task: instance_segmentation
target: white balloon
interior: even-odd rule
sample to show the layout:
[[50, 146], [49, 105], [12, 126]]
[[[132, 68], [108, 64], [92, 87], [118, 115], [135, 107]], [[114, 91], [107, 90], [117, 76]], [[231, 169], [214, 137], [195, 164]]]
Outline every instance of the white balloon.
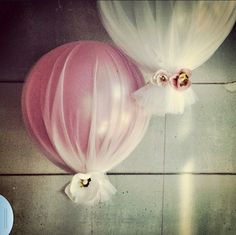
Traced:
[[[115, 43], [139, 65], [148, 81], [159, 70], [165, 70], [172, 75], [181, 69], [185, 68], [193, 70], [202, 64], [211, 57], [227, 36], [233, 27], [236, 17], [236, 1], [119, 1], [115, 1], [99, 1], [99, 7], [103, 23], [107, 31]], [[142, 105], [144, 104], [152, 114], [164, 115], [166, 113], [182, 113], [185, 107], [194, 103], [196, 99], [196, 97], [191, 89], [168, 92], [173, 87], [164, 86], [161, 87], [148, 85], [148, 89], [140, 91], [137, 101]], [[166, 104], [166, 100], [173, 101], [177, 98], [177, 102], [171, 103], [167, 107], [162, 103]], [[152, 104], [145, 102], [149, 99]], [[137, 98], [137, 91], [134, 97]]]

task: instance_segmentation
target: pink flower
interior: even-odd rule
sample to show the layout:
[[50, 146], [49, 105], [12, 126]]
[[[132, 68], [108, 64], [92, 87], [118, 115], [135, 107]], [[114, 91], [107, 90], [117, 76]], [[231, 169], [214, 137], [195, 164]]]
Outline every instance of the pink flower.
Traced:
[[191, 71], [188, 69], [182, 69], [180, 70], [175, 74], [171, 77], [170, 78], [170, 82], [171, 86], [177, 90], [185, 90], [190, 87], [191, 83], [191, 79], [190, 81], [191, 75]]

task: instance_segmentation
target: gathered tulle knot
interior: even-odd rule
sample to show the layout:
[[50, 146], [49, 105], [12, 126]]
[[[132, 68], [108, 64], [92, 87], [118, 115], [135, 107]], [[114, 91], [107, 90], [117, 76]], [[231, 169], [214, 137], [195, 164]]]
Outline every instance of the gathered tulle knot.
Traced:
[[73, 177], [70, 183], [66, 186], [65, 191], [66, 195], [75, 203], [78, 204], [93, 205], [100, 202], [104, 202], [109, 200], [112, 195], [116, 193], [116, 189], [114, 187], [110, 182], [106, 174], [102, 172], [90, 172], [88, 173], [79, 173], [73, 176]]
[[80, 186], [81, 188], [86, 187], [88, 187], [90, 182], [91, 182], [91, 175], [89, 174], [85, 174], [79, 173], [78, 176], [80, 180]]

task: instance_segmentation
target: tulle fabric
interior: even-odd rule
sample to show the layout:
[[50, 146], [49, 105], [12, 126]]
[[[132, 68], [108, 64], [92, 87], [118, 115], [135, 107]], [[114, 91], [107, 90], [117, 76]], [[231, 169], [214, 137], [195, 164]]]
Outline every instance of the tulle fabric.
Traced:
[[191, 106], [198, 99], [195, 94], [191, 87], [186, 90], [181, 92], [174, 89], [170, 86], [165, 87], [161, 87], [150, 84], [148, 84], [133, 93], [133, 97], [134, 97], [138, 105], [143, 108], [147, 115], [152, 114], [152, 115], [163, 116], [166, 114], [182, 114], [187, 106]]
[[[111, 199], [109, 198], [116, 193], [116, 189], [115, 188], [110, 182], [108, 178], [104, 173], [98, 172], [90, 172], [92, 173], [85, 174], [81, 174], [79, 173], [73, 176], [72, 181], [66, 186], [65, 191], [67, 195], [73, 202], [77, 204], [81, 204], [82, 201], [84, 205], [93, 205], [99, 202], [105, 202]], [[91, 183], [89, 185], [86, 189], [82, 187], [81, 186], [81, 182], [80, 184], [81, 179], [92, 179]]]
[[[236, 17], [236, 1], [99, 1], [99, 7], [103, 23], [107, 31], [115, 43], [139, 65], [144, 74], [149, 74], [146, 78], [148, 82], [151, 76], [159, 69], [163, 69], [167, 71], [171, 74], [182, 68], [195, 69], [211, 57], [227, 36], [233, 27]], [[166, 111], [173, 113], [182, 113], [185, 107], [194, 103], [196, 97], [191, 89], [189, 92], [184, 91], [174, 92], [169, 92], [170, 87], [166, 86], [156, 90], [161, 94], [156, 95], [153, 88], [149, 89], [150, 94], [146, 91], [140, 91], [139, 98], [141, 94], [149, 96], [140, 100], [142, 106], [148, 99], [153, 103], [148, 105], [147, 109], [151, 110], [155, 113], [164, 115]], [[168, 108], [163, 108], [161, 104], [159, 107], [157, 103], [166, 103], [165, 96], [174, 95], [166, 100], [173, 101], [177, 95], [179, 102], [170, 104]]]
[[[33, 68], [29, 74], [23, 91], [22, 102], [24, 120], [32, 136], [52, 162], [66, 171], [76, 174], [72, 181], [66, 188], [66, 194], [75, 202], [79, 204], [92, 204], [109, 199], [116, 191], [105, 175], [110, 170], [125, 159], [133, 150], [142, 138], [148, 125], [149, 119], [135, 103], [131, 94], [144, 85], [143, 77], [137, 69], [119, 50], [103, 43], [91, 41], [83, 41], [70, 43], [57, 48], [42, 57]], [[91, 181], [88, 187], [75, 187], [81, 179], [81, 173], [91, 175]]]

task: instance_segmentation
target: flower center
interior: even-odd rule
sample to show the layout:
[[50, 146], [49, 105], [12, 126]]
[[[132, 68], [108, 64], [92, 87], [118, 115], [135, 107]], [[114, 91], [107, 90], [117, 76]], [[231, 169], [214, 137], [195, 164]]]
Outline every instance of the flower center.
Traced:
[[91, 182], [91, 178], [87, 178], [89, 179], [80, 179], [80, 185], [81, 189], [83, 187], [88, 187], [90, 182]]
[[189, 77], [185, 72], [181, 72], [179, 76], [179, 79], [180, 83], [179, 83], [181, 87], [184, 86], [186, 86], [187, 85], [189, 81]]
[[160, 81], [165, 82], [167, 81], [167, 77], [163, 75], [161, 76], [160, 77]]

